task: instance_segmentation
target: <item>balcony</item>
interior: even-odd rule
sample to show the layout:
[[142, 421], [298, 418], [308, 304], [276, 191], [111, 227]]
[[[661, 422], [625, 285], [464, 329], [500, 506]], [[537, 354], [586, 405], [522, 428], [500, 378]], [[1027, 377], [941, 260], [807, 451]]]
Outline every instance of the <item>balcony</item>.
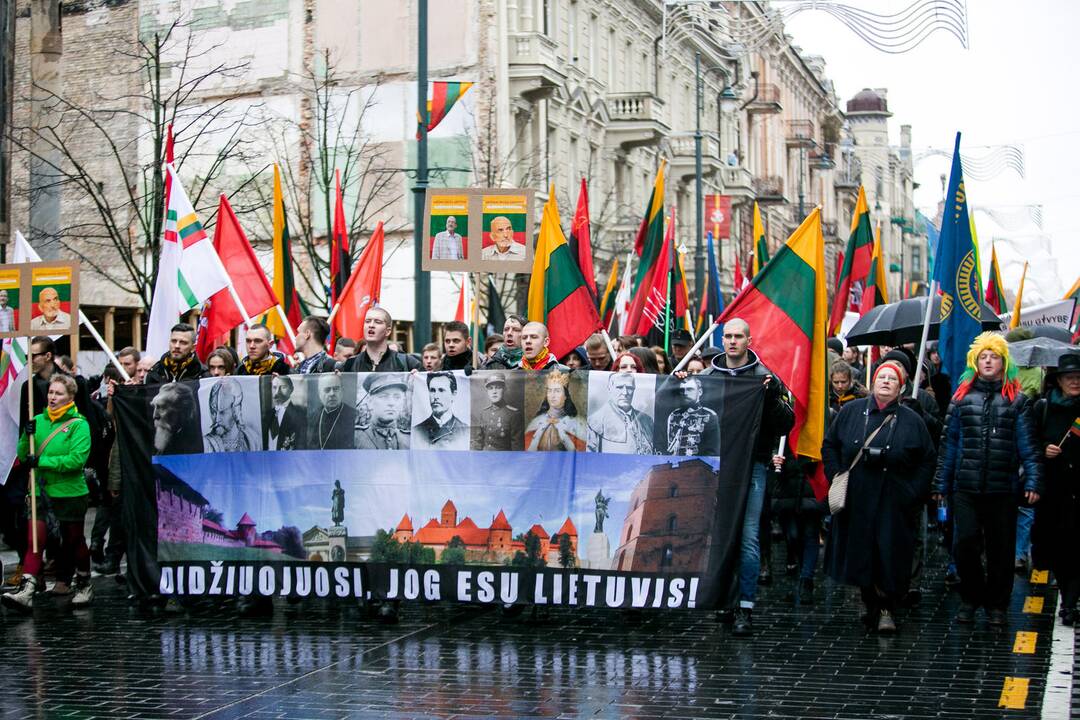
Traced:
[[812, 148], [816, 146], [814, 121], [810, 120], [785, 120], [785, 135], [787, 147], [792, 148]]
[[750, 172], [746, 168], [735, 166], [735, 167], [724, 165], [720, 171], [721, 184], [723, 193], [732, 196], [735, 203], [741, 200], [754, 200], [756, 193], [753, 178]]
[[780, 99], [780, 93], [779, 89], [776, 85], [769, 83], [759, 83], [757, 95], [746, 108], [748, 113], [753, 114], [776, 114], [782, 112], [783, 108]]
[[533, 101], [550, 96], [566, 79], [556, 55], [557, 43], [539, 32], [512, 34], [509, 41], [510, 55], [508, 72], [511, 94]]
[[[671, 170], [673, 177], [677, 177], [686, 183], [696, 178], [695, 149], [695, 137], [691, 134], [683, 134], [677, 136], [669, 137], [668, 142], [672, 153]], [[719, 156], [719, 147], [715, 137], [702, 136], [702, 175], [705, 177], [713, 175], [723, 164]]]
[[761, 176], [753, 178], [752, 183], [755, 197], [760, 204], [783, 204], [788, 202], [787, 198], [784, 194], [784, 182], [782, 176]]
[[663, 101], [648, 92], [609, 93], [606, 100], [610, 121], [606, 134], [608, 144], [628, 151], [638, 147], [656, 145], [669, 134], [670, 128], [663, 120]]

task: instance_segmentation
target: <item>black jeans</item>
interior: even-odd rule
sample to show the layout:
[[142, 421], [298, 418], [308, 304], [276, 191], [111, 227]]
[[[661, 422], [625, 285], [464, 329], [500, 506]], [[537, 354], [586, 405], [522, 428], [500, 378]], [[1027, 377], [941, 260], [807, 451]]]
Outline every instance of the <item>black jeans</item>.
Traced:
[[[1014, 558], [1017, 511], [1017, 499], [1009, 493], [987, 494], [956, 492], [953, 499], [954, 525], [957, 570], [961, 580], [960, 593], [964, 603], [977, 607], [982, 606], [992, 610], [1005, 610], [1009, 604], [1014, 578]], [[984, 552], [986, 557], [985, 568], [981, 559]]]
[[[100, 503], [96, 510], [95, 519], [91, 534], [91, 548], [97, 547], [103, 549], [107, 558], [119, 562], [124, 553], [124, 535], [120, 517], [120, 498], [114, 498], [107, 490], [102, 493]], [[106, 535], [108, 535], [108, 544], [106, 548]]]

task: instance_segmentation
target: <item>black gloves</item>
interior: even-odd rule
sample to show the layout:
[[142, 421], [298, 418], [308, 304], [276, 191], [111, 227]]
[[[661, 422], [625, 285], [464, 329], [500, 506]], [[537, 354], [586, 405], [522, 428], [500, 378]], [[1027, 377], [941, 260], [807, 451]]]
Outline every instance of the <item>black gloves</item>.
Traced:
[[29, 436], [33, 436], [36, 431], [36, 423], [35, 419], [30, 419], [25, 423], [23, 428], [23, 432]]

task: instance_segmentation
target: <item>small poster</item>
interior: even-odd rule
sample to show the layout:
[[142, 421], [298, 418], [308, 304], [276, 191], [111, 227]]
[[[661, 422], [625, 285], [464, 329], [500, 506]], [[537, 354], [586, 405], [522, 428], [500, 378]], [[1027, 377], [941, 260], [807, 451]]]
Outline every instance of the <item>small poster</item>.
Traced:
[[428, 251], [425, 257], [424, 269], [449, 270], [465, 270], [469, 254], [468, 250], [469, 230], [469, 196], [464, 194], [433, 194], [429, 196], [428, 228]]
[[61, 265], [53, 264], [36, 264], [27, 268], [30, 272], [30, 315], [29, 330], [34, 334], [70, 334], [77, 325], [74, 318], [77, 313], [76, 288], [77, 270], [70, 264]]
[[16, 335], [21, 326], [20, 309], [20, 269], [10, 266], [0, 269], [0, 336], [4, 337]]
[[425, 225], [428, 232], [428, 247], [423, 259], [423, 269], [465, 272], [516, 273], [531, 272], [533, 227], [532, 209], [533, 191], [524, 189], [447, 189], [428, 191]]

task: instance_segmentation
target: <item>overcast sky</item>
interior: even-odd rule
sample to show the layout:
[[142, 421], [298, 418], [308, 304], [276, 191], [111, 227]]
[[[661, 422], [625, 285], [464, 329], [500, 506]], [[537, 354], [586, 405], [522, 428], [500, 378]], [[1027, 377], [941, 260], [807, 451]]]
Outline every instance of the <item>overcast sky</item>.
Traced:
[[[1080, 25], [1080, 4], [1071, 0], [1029, 0], [1019, 3], [996, 0], [967, 0], [969, 47], [965, 50], [955, 38], [941, 30], [906, 55], [888, 55], [873, 49], [835, 18], [819, 10], [803, 11], [788, 21], [787, 31], [806, 52], [823, 55], [844, 109], [846, 101], [864, 87], [888, 88], [891, 142], [898, 145], [900, 124], [911, 124], [916, 153], [928, 148], [952, 149], [956, 131], [962, 131], [961, 154], [972, 159], [988, 152], [984, 145], [1021, 144], [1025, 154], [1026, 176], [1022, 179], [1008, 170], [994, 181], [966, 180], [969, 199], [976, 206], [989, 206], [1013, 216], [1027, 204], [1042, 204], [1043, 230], [1031, 223], [1009, 229], [997, 224], [981, 212], [975, 216], [985, 266], [989, 261], [989, 242], [995, 237], [1004, 280], [1011, 298], [1026, 258], [1031, 261], [1023, 304], [1058, 299], [1080, 274], [1080, 189], [1074, 180], [1080, 161], [1080, 126], [1077, 122], [1078, 101], [1071, 76], [1080, 61], [1075, 29]], [[916, 163], [916, 206], [925, 213], [934, 209], [942, 194], [939, 176], [949, 170], [946, 158], [932, 157]], [[913, 0], [846, 0], [852, 6], [882, 14], [892, 14], [909, 5]], [[1021, 216], [1004, 221], [1010, 225], [1023, 220]]]

